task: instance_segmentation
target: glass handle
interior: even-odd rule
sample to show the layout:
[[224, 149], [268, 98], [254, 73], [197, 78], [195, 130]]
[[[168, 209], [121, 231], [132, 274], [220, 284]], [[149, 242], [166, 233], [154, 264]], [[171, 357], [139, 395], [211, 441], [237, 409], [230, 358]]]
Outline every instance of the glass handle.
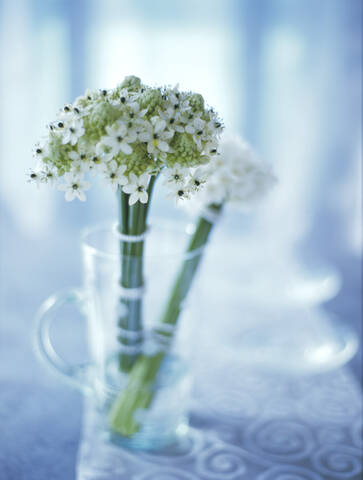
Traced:
[[92, 377], [92, 363], [76, 364], [72, 365], [61, 358], [54, 349], [50, 336], [50, 328], [53, 322], [55, 313], [63, 306], [69, 304], [75, 305], [80, 312], [84, 315], [84, 293], [80, 290], [74, 288], [65, 290], [54, 294], [46, 300], [42, 304], [38, 311], [37, 316], [36, 342], [37, 350], [43, 360], [59, 373], [66, 377], [67, 379], [80, 388], [86, 393], [92, 392], [92, 385], [91, 381]]

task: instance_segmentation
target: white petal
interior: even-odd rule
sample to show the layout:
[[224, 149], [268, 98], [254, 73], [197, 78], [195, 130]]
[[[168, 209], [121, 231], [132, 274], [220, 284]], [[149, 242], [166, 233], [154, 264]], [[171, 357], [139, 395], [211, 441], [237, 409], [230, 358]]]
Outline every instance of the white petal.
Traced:
[[124, 193], [131, 194], [132, 194], [136, 191], [137, 187], [137, 185], [131, 183], [128, 184], [123, 186], [123, 189]]
[[108, 164], [108, 168], [113, 171], [115, 171], [117, 168], [117, 162], [115, 160], [111, 160]]
[[149, 142], [147, 146], [147, 150], [149, 154], [151, 154], [155, 152], [155, 149], [151, 142]]
[[158, 143], [158, 147], [161, 151], [166, 152], [168, 152], [169, 149], [169, 145], [167, 143], [163, 141], [159, 141]]
[[75, 197], [76, 194], [74, 190], [67, 190], [65, 194], [65, 197], [66, 201], [72, 201]]
[[129, 199], [129, 204], [130, 206], [134, 204], [138, 201], [139, 197], [139, 196], [138, 192], [133, 192], [135, 193], [132, 193]]
[[121, 142], [120, 145], [120, 149], [123, 153], [127, 154], [131, 154], [133, 150], [132, 147], [125, 142]]
[[138, 136], [140, 141], [145, 142], [147, 142], [151, 140], [151, 134], [148, 132], [140, 132]]
[[118, 184], [121, 185], [125, 185], [129, 182], [128, 181], [127, 177], [123, 175], [119, 175], [118, 178]]
[[194, 128], [194, 127], [190, 125], [186, 125], [185, 127], [185, 131], [190, 134], [194, 134], [195, 129]]
[[86, 201], [86, 196], [84, 192], [82, 191], [77, 191], [77, 195], [79, 199], [79, 200], [83, 202]]
[[166, 122], [163, 120], [162, 119], [158, 119], [155, 123], [154, 129], [155, 133], [158, 133], [164, 130], [166, 126]]
[[147, 192], [143, 191], [139, 196], [140, 200], [140, 202], [146, 204], [148, 200], [148, 196]]

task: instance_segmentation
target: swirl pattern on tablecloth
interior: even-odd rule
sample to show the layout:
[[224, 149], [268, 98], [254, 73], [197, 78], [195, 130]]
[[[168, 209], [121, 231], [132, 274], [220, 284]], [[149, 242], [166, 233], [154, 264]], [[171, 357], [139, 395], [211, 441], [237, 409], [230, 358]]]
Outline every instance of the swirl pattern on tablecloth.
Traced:
[[342, 425], [329, 425], [328, 426], [324, 426], [319, 430], [317, 432], [317, 436], [319, 444], [323, 446], [327, 444], [340, 444], [344, 443], [347, 436], [347, 432]]
[[200, 453], [200, 454], [196, 460], [196, 471], [198, 475], [204, 479], [219, 480], [236, 480], [241, 478], [247, 471], [247, 462], [243, 455], [243, 451], [235, 447], [228, 445], [215, 445]]
[[296, 466], [276, 466], [267, 470], [263, 473], [258, 476], [256, 480], [325, 480], [320, 475], [304, 468]]
[[281, 418], [273, 420], [259, 421], [252, 424], [246, 429], [241, 446], [248, 451], [271, 462], [294, 462], [308, 457], [314, 446], [314, 440], [311, 432], [308, 427], [295, 421]]
[[356, 448], [343, 445], [328, 445], [315, 452], [312, 458], [312, 462], [317, 471], [322, 473], [325, 477], [333, 479], [350, 479], [362, 472], [362, 464], [361, 451]]
[[304, 398], [301, 399], [298, 406], [298, 410], [301, 417], [307, 420], [309, 419], [312, 421], [322, 423], [333, 423], [344, 424], [348, 423], [359, 415], [361, 408], [360, 403], [355, 395], [351, 395], [350, 391], [337, 390], [335, 393], [328, 390], [320, 389], [312, 392]]

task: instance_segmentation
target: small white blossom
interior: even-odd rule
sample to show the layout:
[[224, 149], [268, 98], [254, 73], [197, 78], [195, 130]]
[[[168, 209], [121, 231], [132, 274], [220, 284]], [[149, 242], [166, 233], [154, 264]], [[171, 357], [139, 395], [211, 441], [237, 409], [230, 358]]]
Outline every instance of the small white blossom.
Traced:
[[208, 138], [208, 133], [205, 131], [206, 123], [205, 121], [198, 117], [194, 118], [192, 122], [188, 124], [185, 128], [185, 131], [193, 136], [193, 139], [197, 145], [199, 150], [202, 150], [202, 141], [206, 141]]
[[128, 130], [126, 124], [118, 120], [114, 125], [106, 127], [107, 136], [102, 137], [101, 142], [106, 146], [110, 148], [110, 154], [114, 157], [121, 151], [125, 154], [131, 154], [133, 150], [129, 144], [135, 142], [137, 138], [136, 131]]
[[33, 155], [38, 161], [42, 161], [44, 158], [48, 156], [49, 151], [48, 146], [46, 142], [40, 142], [36, 144], [33, 150]]
[[194, 172], [190, 177], [188, 182], [188, 186], [191, 192], [197, 192], [201, 190], [201, 189], [207, 181], [208, 177], [208, 173], [202, 168], [197, 168]]
[[78, 175], [82, 176], [89, 171], [89, 162], [86, 157], [86, 153], [79, 153], [75, 151], [71, 151], [68, 155], [70, 159], [71, 157], [72, 162], [71, 167], [71, 173], [74, 175]]
[[32, 183], [35, 184], [38, 189], [42, 178], [40, 173], [36, 171], [32, 170], [30, 170], [27, 174], [27, 181], [28, 183]]
[[247, 207], [255, 203], [262, 198], [271, 187], [275, 184], [276, 180], [271, 171], [270, 167], [258, 159], [247, 144], [238, 135], [232, 136], [230, 135], [223, 138], [220, 145], [220, 154], [213, 156], [209, 164], [204, 167], [199, 168], [207, 173], [208, 179], [206, 186], [196, 200], [206, 207], [212, 204], [220, 204], [228, 201], [236, 204], [242, 207]]
[[129, 201], [129, 205], [132, 205], [139, 201], [144, 204], [148, 202], [148, 196], [147, 189], [149, 178], [149, 174], [145, 173], [140, 176], [136, 176], [135, 174], [131, 173], [129, 177], [129, 183], [122, 188], [124, 192], [130, 195]]
[[190, 199], [191, 193], [192, 193], [188, 185], [173, 185], [168, 194], [167, 195], [168, 198], [170, 198], [174, 200], [176, 205], [178, 205], [185, 200]]
[[85, 133], [85, 130], [83, 126], [83, 122], [79, 120], [74, 120], [70, 123], [66, 125], [63, 121], [58, 123], [63, 123], [63, 127], [59, 127], [63, 129], [62, 144], [65, 144], [70, 143], [71, 145], [75, 145], [80, 137]]
[[186, 178], [188, 174], [188, 170], [187, 169], [180, 166], [181, 165], [177, 163], [171, 168], [166, 168], [163, 170], [163, 174], [166, 178], [165, 177], [164, 185], [174, 186], [175, 185], [184, 185]]
[[71, 201], [77, 197], [81, 201], [86, 201], [86, 196], [84, 192], [90, 188], [90, 182], [83, 180], [81, 176], [76, 176], [73, 174], [68, 172], [64, 176], [65, 183], [59, 185], [58, 189], [65, 192], [65, 197], [66, 201]]
[[46, 183], [52, 185], [53, 185], [57, 176], [57, 173], [55, 169], [47, 165], [46, 164], [41, 172], [41, 181], [42, 183]]
[[183, 125], [180, 123], [184, 120], [181, 113], [173, 108], [172, 107], [168, 107], [165, 111], [161, 112], [160, 111], [160, 115], [161, 119], [165, 121], [167, 126], [169, 130], [173, 130], [180, 133], [183, 133], [185, 129]]
[[123, 175], [126, 170], [126, 165], [119, 166], [115, 160], [111, 160], [105, 167], [104, 170], [104, 178], [106, 183], [110, 185], [113, 191], [116, 191], [119, 185], [124, 185], [128, 183], [127, 176]]
[[166, 126], [166, 122], [158, 117], [153, 117], [150, 122], [145, 122], [144, 126], [145, 130], [139, 134], [139, 140], [147, 143], [147, 149], [148, 153], [157, 156], [160, 152], [164, 153], [169, 151], [169, 144], [166, 142], [173, 137], [174, 133], [170, 131], [165, 130]]

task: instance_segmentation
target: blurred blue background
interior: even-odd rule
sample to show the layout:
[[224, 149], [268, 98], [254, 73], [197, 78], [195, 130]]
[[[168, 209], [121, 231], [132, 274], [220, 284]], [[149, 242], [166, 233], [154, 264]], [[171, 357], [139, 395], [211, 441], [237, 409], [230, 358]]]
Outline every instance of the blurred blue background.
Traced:
[[[33, 165], [31, 150], [58, 108], [78, 96], [87, 88], [113, 88], [125, 75], [134, 74], [151, 84], [180, 84], [180, 88], [200, 91], [222, 116], [227, 127], [244, 135], [261, 157], [272, 163], [281, 183], [253, 219], [228, 212], [224, 221], [225, 231], [252, 236], [262, 246], [268, 244], [277, 255], [290, 251], [311, 252], [338, 268], [343, 278], [343, 290], [330, 306], [357, 330], [360, 322], [361, 186], [361, 159], [362, 3], [358, 0], [188, 0], [182, 2], [109, 0], [1, 0], [0, 5], [0, 128], [1, 287], [0, 414], [2, 420], [0, 458], [0, 477], [6, 479], [73, 478], [80, 423], [81, 399], [44, 371], [32, 353], [31, 335], [35, 310], [43, 299], [56, 289], [81, 283], [79, 232], [84, 226], [114, 217], [116, 206], [112, 192], [98, 186], [89, 192], [87, 203], [65, 203], [62, 193], [46, 188], [36, 189], [25, 182], [25, 171]], [[174, 208], [160, 195], [154, 199], [152, 216], [175, 216]], [[359, 360], [357, 356], [353, 367], [359, 376]]]

